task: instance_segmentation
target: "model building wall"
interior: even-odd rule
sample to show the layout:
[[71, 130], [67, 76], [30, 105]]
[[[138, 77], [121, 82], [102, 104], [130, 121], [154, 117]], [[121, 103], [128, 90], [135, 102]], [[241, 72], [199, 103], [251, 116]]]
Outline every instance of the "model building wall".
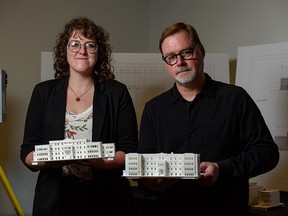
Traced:
[[151, 177], [172, 177], [192, 179], [199, 178], [200, 176], [200, 171], [199, 167], [200, 161], [200, 154], [188, 153], [178, 154], [170, 153], [172, 154], [164, 153], [149, 154], [127, 153], [125, 160], [125, 169], [123, 172], [123, 176], [128, 178]]
[[64, 140], [49, 141], [49, 144], [39, 145], [35, 145], [35, 150], [33, 156], [33, 164], [37, 164], [39, 162], [63, 160], [77, 160], [81, 159], [104, 158], [113, 158], [115, 155], [115, 143], [90, 142], [86, 139], [78, 139], [76, 140], [66, 139]]

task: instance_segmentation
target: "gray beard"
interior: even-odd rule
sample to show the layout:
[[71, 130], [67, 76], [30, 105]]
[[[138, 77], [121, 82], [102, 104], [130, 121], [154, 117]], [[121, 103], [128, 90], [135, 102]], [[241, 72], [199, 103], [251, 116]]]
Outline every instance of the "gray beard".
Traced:
[[194, 70], [192, 71], [188, 72], [190, 73], [185, 72], [188, 73], [184, 76], [180, 76], [182, 77], [176, 76], [175, 78], [176, 82], [183, 86], [186, 86], [190, 84], [196, 79], [198, 72]]

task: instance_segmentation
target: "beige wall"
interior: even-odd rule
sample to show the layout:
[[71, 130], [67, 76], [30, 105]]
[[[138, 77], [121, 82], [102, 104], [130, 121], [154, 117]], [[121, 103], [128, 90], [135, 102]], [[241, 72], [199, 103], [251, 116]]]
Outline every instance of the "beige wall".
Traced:
[[[170, 23], [180, 21], [189, 22], [197, 28], [207, 53], [228, 53], [230, 57], [230, 81], [234, 84], [236, 71], [237, 55], [237, 47], [244, 46], [271, 43], [288, 42], [288, 30], [287, 26], [288, 14], [288, 1], [280, 0], [164, 0], [86, 0], [0, 0], [0, 68], [6, 70], [8, 75], [7, 102], [7, 122], [0, 124], [0, 163], [26, 215], [30, 215], [31, 211], [34, 189], [37, 173], [33, 173], [24, 167], [19, 157], [20, 146], [22, 141], [25, 116], [33, 87], [40, 79], [40, 51], [52, 51], [57, 33], [61, 30], [65, 22], [77, 15], [86, 15], [108, 30], [111, 35], [111, 42], [114, 52], [158, 52], [158, 40], [163, 28]], [[0, 186], [0, 215], [13, 215], [15, 212], [3, 188]]]

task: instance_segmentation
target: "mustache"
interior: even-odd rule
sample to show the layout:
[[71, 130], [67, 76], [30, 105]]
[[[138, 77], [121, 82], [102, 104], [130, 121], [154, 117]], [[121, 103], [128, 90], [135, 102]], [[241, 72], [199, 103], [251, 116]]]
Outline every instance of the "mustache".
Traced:
[[175, 71], [176, 75], [182, 72], [188, 71], [193, 69], [189, 68], [191, 67], [185, 66], [180, 66], [182, 67], [177, 67], [179, 68]]

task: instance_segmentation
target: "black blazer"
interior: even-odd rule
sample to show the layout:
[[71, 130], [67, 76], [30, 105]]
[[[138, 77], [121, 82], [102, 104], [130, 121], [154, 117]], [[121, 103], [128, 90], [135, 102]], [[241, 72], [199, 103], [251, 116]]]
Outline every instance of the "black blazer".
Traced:
[[[122, 151], [126, 153], [132, 152], [136, 152], [138, 140], [138, 135], [136, 115], [132, 100], [127, 88], [125, 85], [115, 80], [110, 80], [104, 83], [98, 83], [95, 81], [95, 87], [93, 105], [93, 118], [92, 141], [101, 141], [105, 143], [111, 142], [115, 144], [116, 151]], [[50, 80], [42, 82], [36, 85], [33, 91], [28, 109], [26, 118], [24, 136], [20, 154], [21, 159], [24, 163], [26, 156], [33, 150], [35, 145], [43, 144], [47, 144], [52, 140], [59, 140], [64, 139], [66, 101], [68, 78], [62, 78], [57, 80]], [[38, 176], [35, 192], [33, 211], [35, 214], [56, 211], [58, 202], [62, 169], [45, 169], [41, 170]], [[102, 179], [102, 182], [113, 180], [113, 185], [115, 182], [123, 182], [122, 170], [111, 170], [107, 171], [93, 169], [95, 179]], [[37, 171], [35, 168], [30, 170]]]

